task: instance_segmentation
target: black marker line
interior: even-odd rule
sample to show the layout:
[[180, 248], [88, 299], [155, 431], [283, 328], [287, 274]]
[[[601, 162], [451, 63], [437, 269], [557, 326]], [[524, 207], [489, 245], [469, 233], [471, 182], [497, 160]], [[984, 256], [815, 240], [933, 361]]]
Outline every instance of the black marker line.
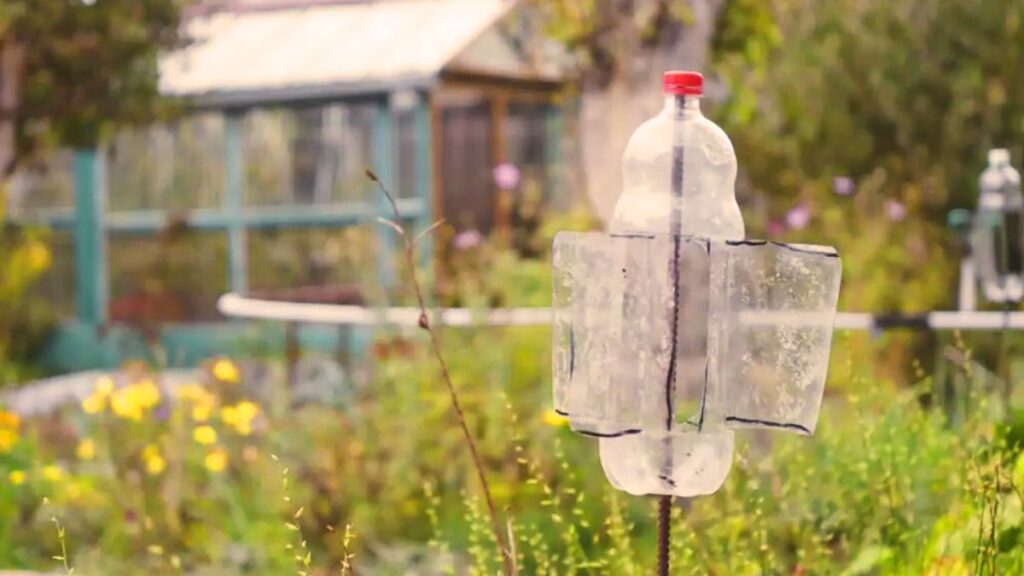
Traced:
[[724, 419], [728, 422], [736, 422], [745, 424], [758, 425], [766, 427], [798, 430], [807, 434], [811, 434], [810, 430], [800, 424], [780, 422], [733, 416], [728, 416]]
[[622, 432], [606, 433], [596, 432], [576, 429], [574, 431], [582, 435], [599, 438], [616, 438], [631, 435], [639, 434], [642, 430], [638, 429], [628, 429]]
[[574, 374], [576, 352], [575, 347], [575, 338], [574, 327], [570, 325], [570, 359], [569, 372], [570, 386], [571, 384], [571, 380]]

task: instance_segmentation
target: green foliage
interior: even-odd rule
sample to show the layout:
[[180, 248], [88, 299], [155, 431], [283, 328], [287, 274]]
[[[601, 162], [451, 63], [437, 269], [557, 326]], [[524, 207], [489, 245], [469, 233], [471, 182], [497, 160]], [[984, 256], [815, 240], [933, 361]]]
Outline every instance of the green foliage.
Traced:
[[0, 387], [17, 382], [31, 372], [31, 361], [53, 320], [45, 304], [31, 296], [31, 290], [38, 279], [51, 266], [51, 252], [46, 242], [46, 233], [39, 230], [15, 227], [7, 222], [4, 212], [4, 191], [0, 187]]
[[[729, 98], [710, 113], [733, 138], [742, 172], [740, 191], [751, 235], [835, 245], [843, 256], [844, 274], [841, 309], [915, 312], [952, 306], [959, 250], [945, 223], [950, 208], [975, 206], [977, 194], [976, 182], [989, 147], [1010, 147], [1018, 165], [1024, 158], [1024, 1], [991, 0], [967, 3], [944, 0], [917, 0], [895, 3], [877, 0], [850, 0], [815, 3], [812, 10], [804, 2], [730, 0], [716, 33], [713, 69], [728, 85]], [[925, 343], [908, 337], [888, 337], [884, 343], [890, 367], [906, 368]], [[779, 231], [788, 210], [802, 205], [810, 212], [809, 224]], [[850, 178], [857, 191], [852, 197], [833, 192], [837, 178]]]
[[583, 83], [604, 88], [614, 77], [624, 75], [633, 58], [649, 53], [661, 44], [671, 42], [689, 26], [694, 24], [696, 15], [688, 3], [670, 0], [635, 0], [628, 2], [610, 2], [599, 0], [535, 0], [530, 4], [542, 22], [548, 36], [564, 45], [575, 59]]
[[[16, 469], [25, 473], [18, 483], [0, 481], [0, 564], [50, 569], [59, 547], [50, 518], [55, 515], [66, 528], [69, 556], [80, 572], [114, 573], [131, 566], [173, 573], [173, 565], [202, 574], [238, 573], [279, 574], [309, 560], [313, 570], [326, 570], [354, 551], [357, 572], [370, 574], [447, 573], [494, 574], [498, 565], [475, 474], [425, 342], [397, 333], [380, 335], [374, 379], [343, 409], [309, 405], [289, 409], [276, 387], [248, 421], [239, 416], [248, 393], [233, 364], [224, 360], [212, 363], [203, 383], [171, 393], [154, 391], [155, 376], [128, 367], [113, 388], [101, 381], [83, 403], [58, 417], [21, 423], [15, 443], [0, 445], [0, 473], [6, 481]], [[974, 397], [960, 427], [952, 429], [941, 412], [921, 406], [917, 398], [931, 389], [928, 377], [909, 390], [875, 382], [850, 365], [851, 391], [830, 395], [814, 439], [762, 431], [741, 433], [737, 459], [725, 487], [715, 496], [680, 502], [675, 512], [674, 563], [680, 574], [973, 574], [1011, 573], [1024, 556], [1020, 499], [1024, 462], [1011, 438], [1020, 425], [996, 426], [986, 396]], [[541, 575], [592, 574], [640, 575], [652, 573], [654, 557], [654, 500], [618, 494], [603, 479], [594, 441], [573, 434], [549, 407], [549, 332], [539, 328], [445, 330], [443, 347], [470, 426], [477, 438], [499, 510], [508, 510], [521, 573]], [[344, 526], [353, 525], [358, 538], [344, 545]], [[209, 459], [212, 453], [224, 454], [223, 469]]]
[[160, 51], [179, 44], [179, 23], [184, 2], [180, 0], [98, 0], [94, 2], [75, 0], [1, 0], [0, 5], [0, 36], [21, 46], [25, 58], [19, 103], [14, 111], [18, 154], [23, 159], [50, 145], [85, 146], [94, 144], [117, 124], [147, 121], [165, 110], [157, 90], [157, 58]]
[[[550, 253], [555, 235], [561, 231], [583, 231], [593, 229], [597, 224], [586, 210], [577, 210], [559, 214], [544, 214], [537, 229], [530, 233], [522, 233], [512, 245], [494, 237], [475, 246], [462, 248], [453, 247], [445, 250], [444, 269], [436, 291], [441, 302], [448, 306], [491, 307], [545, 307], [551, 304], [551, 280]], [[449, 240], [442, 236], [442, 242]]]

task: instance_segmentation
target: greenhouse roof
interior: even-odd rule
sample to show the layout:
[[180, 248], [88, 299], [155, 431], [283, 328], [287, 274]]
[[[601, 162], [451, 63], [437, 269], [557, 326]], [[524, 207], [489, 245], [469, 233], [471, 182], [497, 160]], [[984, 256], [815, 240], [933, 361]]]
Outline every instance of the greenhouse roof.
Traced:
[[389, 90], [405, 86], [426, 86], [473, 45], [485, 54], [468, 55], [464, 59], [473, 64], [492, 63], [489, 72], [506, 75], [511, 71], [529, 69], [516, 54], [511, 42], [501, 40], [502, 34], [487, 33], [506, 16], [515, 3], [507, 0], [401, 0], [349, 2], [279, 2], [272, 4], [250, 0], [233, 4], [231, 8], [208, 12], [188, 19], [185, 32], [192, 42], [186, 47], [163, 57], [160, 64], [160, 88], [165, 95], [191, 97], [209, 105], [242, 105], [295, 99], [332, 97]]

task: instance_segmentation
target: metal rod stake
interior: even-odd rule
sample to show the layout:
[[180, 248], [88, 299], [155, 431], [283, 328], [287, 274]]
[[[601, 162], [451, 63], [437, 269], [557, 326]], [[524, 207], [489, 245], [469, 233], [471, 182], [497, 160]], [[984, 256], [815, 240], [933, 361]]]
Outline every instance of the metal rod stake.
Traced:
[[670, 539], [671, 535], [670, 514], [672, 503], [672, 496], [660, 496], [658, 504], [658, 576], [669, 576], [670, 572]]

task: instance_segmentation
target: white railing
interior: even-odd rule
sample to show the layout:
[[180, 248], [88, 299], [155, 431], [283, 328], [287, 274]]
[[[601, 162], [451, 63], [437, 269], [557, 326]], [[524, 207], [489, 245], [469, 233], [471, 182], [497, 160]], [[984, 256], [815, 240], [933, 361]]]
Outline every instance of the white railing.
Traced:
[[[405, 307], [371, 308], [355, 306], [287, 302], [246, 298], [233, 293], [225, 293], [218, 301], [218, 311], [229, 317], [314, 324], [353, 325], [371, 326], [376, 325], [412, 326], [418, 325], [420, 312], [417, 308]], [[915, 315], [838, 312], [833, 326], [837, 330], [877, 330], [898, 329], [935, 330], [1024, 330], [1024, 312], [974, 311], [937, 311]], [[471, 309], [463, 308], [445, 308], [431, 310], [433, 322], [450, 326], [525, 326], [550, 324], [552, 313], [550, 308]], [[745, 314], [750, 322], [777, 323], [781, 317], [787, 316], [797, 323], [804, 323], [797, 317], [783, 313], [774, 312], [761, 314]], [[807, 323], [813, 324], [820, 321], [820, 315], [808, 315]]]

